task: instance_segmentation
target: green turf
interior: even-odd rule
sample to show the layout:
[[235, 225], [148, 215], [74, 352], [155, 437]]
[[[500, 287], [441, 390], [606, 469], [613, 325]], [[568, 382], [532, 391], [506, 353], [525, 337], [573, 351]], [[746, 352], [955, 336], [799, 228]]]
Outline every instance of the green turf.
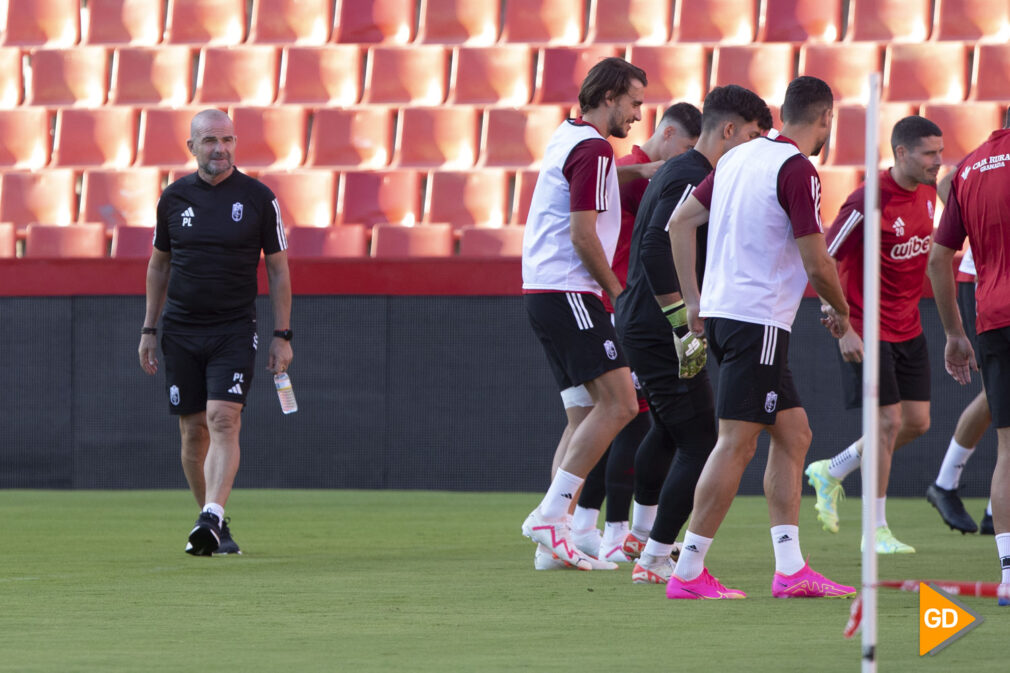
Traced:
[[[842, 639], [849, 600], [772, 600], [769, 589], [773, 565], [764, 500], [739, 497], [707, 557], [713, 573], [751, 596], [745, 601], [672, 602], [661, 587], [631, 585], [629, 569], [616, 572], [532, 571], [533, 545], [518, 533], [521, 521], [538, 500], [538, 495], [419, 492], [301, 491], [236, 491], [229, 506], [234, 535], [246, 552], [241, 558], [191, 558], [181, 551], [196, 508], [183, 492], [68, 492], [0, 491], [0, 671], [24, 673], [217, 670], [243, 672], [366, 671], [859, 671], [859, 639]], [[1001, 671], [1009, 613], [989, 599], [962, 599], [987, 622], [935, 657], [917, 657], [918, 599], [916, 595], [886, 590], [880, 593], [880, 671]], [[898, 538], [917, 547], [916, 556], [880, 558], [880, 577], [999, 580], [994, 539], [949, 532], [924, 499], [889, 501], [889, 519]], [[815, 568], [836, 579], [855, 584], [859, 581], [858, 499], [842, 503], [842, 531], [836, 536], [819, 530], [808, 498], [801, 519], [801, 544]], [[985, 503], [970, 501], [969, 510], [979, 516]]]

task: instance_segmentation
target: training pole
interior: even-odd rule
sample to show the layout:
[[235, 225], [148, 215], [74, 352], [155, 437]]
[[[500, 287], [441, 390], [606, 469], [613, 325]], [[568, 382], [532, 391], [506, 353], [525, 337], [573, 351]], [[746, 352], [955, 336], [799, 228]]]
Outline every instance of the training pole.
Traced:
[[863, 451], [861, 465], [862, 487], [862, 530], [864, 545], [862, 560], [862, 673], [876, 673], [877, 617], [877, 555], [875, 550], [876, 512], [875, 507], [878, 479], [877, 458], [879, 451], [879, 308], [880, 224], [879, 199], [878, 151], [880, 88], [880, 73], [874, 73], [869, 76], [870, 93], [866, 116], [866, 150], [864, 219], [863, 338], [864, 348], [862, 405]]

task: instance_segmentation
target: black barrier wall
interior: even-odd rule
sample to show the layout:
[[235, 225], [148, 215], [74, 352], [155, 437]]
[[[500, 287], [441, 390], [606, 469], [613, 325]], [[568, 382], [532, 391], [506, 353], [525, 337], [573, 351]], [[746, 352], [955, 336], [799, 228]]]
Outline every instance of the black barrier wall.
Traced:
[[[548, 485], [551, 458], [564, 424], [563, 407], [539, 345], [529, 330], [520, 297], [408, 297], [296, 296], [294, 302], [295, 357], [290, 372], [300, 411], [282, 416], [266, 364], [266, 347], [261, 345], [257, 375], [243, 419], [242, 460], [237, 487], [493, 490], [541, 491]], [[0, 298], [0, 347], [9, 377], [0, 394], [4, 440], [0, 455], [0, 488], [183, 488], [177, 422], [169, 414], [163, 376], [147, 377], [138, 366], [137, 350], [144, 298], [117, 297]], [[858, 437], [860, 412], [842, 410], [837, 345], [820, 325], [818, 301], [809, 298], [802, 304], [791, 339], [790, 361], [815, 437], [807, 460], [829, 457]], [[931, 431], [896, 455], [890, 495], [920, 497], [935, 476], [960, 411], [981, 388], [977, 380], [962, 389], [942, 369], [943, 334], [932, 300], [921, 303], [932, 363], [933, 415]], [[990, 431], [963, 475], [962, 495], [986, 496], [995, 455], [995, 435]], [[764, 440], [741, 485], [742, 493], [759, 494], [767, 444]], [[268, 299], [259, 298], [261, 344], [268, 344], [272, 325]], [[845, 482], [849, 494], [860, 493], [857, 476]]]

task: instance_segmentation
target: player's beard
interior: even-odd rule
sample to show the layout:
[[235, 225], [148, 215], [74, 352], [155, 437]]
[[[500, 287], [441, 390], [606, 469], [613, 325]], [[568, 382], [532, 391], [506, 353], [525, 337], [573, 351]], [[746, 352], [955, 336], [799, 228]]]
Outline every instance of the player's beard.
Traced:
[[620, 138], [626, 138], [628, 135], [628, 131], [625, 127], [625, 122], [621, 120], [617, 111], [614, 111], [608, 121], [608, 134], [613, 137]]
[[[225, 173], [231, 169], [233, 165], [230, 155], [226, 155], [225, 156], [211, 157], [204, 163], [200, 167], [201, 170], [208, 175], [215, 176]], [[225, 161], [226, 163], [223, 167], [217, 166], [216, 168], [214, 164], [215, 161]]]
[[813, 152], [808, 156], [818, 156], [822, 150], [827, 140], [821, 140], [815, 147]]

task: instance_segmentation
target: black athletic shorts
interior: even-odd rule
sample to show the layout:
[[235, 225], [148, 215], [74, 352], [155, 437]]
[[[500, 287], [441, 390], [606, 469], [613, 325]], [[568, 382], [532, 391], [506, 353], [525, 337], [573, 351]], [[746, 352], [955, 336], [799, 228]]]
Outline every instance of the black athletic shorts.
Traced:
[[564, 292], [525, 293], [524, 303], [533, 330], [544, 347], [551, 368], [560, 390], [590, 382], [609, 371], [629, 366], [617, 344], [616, 333], [609, 314], [598, 297], [593, 294]]
[[973, 348], [977, 350], [976, 319], [976, 303], [975, 296], [976, 286], [975, 282], [957, 282], [957, 301], [960, 311], [964, 329], [966, 334], [971, 342]]
[[802, 406], [788, 363], [789, 332], [777, 327], [738, 321], [726, 318], [710, 317], [705, 319], [705, 327], [710, 353], [720, 365], [716, 410], [719, 419], [748, 421], [773, 426], [778, 411]]
[[1010, 326], [983, 332], [977, 335], [979, 363], [994, 427], [999, 428], [1010, 427]]
[[[880, 342], [879, 357], [879, 382], [878, 403], [880, 407], [896, 404], [902, 401], [930, 401], [931, 377], [928, 351], [925, 336], [922, 334], [912, 339], [902, 342]], [[862, 409], [863, 382], [862, 378], [863, 362], [846, 362], [838, 350], [838, 359], [841, 364], [844, 401], [846, 409]]]
[[215, 335], [188, 335], [164, 333], [161, 340], [166, 377], [166, 385], [172, 414], [185, 415], [205, 411], [208, 399], [234, 402], [244, 405], [254, 376], [257, 339], [256, 333]]
[[714, 418], [713, 392], [707, 369], [690, 379], [679, 379], [679, 363], [673, 343], [671, 329], [671, 340], [667, 345], [654, 344], [645, 346], [628, 339], [622, 342], [627, 358], [644, 389], [649, 408], [663, 419], [669, 427], [707, 413]]

